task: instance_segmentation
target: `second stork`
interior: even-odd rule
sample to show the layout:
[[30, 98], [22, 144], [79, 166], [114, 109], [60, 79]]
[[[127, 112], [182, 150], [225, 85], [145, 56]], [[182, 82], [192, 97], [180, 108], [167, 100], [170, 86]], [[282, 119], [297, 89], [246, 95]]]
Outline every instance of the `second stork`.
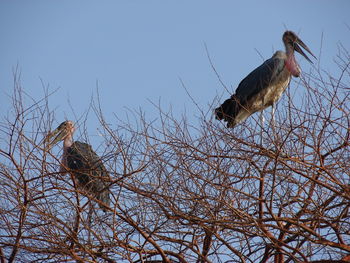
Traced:
[[77, 186], [85, 190], [85, 193], [97, 199], [100, 207], [106, 212], [110, 204], [110, 190], [107, 181], [109, 178], [109, 174], [98, 155], [92, 150], [92, 147], [88, 144], [77, 141], [73, 142], [73, 134], [75, 130], [74, 123], [71, 121], [65, 121], [59, 125], [57, 129], [52, 132], [46, 137], [50, 148], [58, 142], [63, 140], [63, 154], [60, 168], [60, 172], [64, 174], [69, 172], [77, 182]]
[[231, 128], [244, 120], [257, 111], [261, 111], [270, 106], [273, 106], [278, 101], [288, 85], [292, 76], [299, 77], [301, 72], [300, 68], [294, 56], [294, 51], [298, 52], [306, 58], [310, 62], [312, 62], [303, 51], [301, 47], [303, 48], [315, 58], [316, 58], [305, 44], [298, 38], [296, 34], [291, 31], [286, 31], [283, 35], [283, 41], [287, 52], [278, 51], [269, 59], [253, 71], [241, 81], [236, 90], [236, 92], [219, 107], [215, 109], [215, 114], [217, 119], [227, 121], [227, 127]]

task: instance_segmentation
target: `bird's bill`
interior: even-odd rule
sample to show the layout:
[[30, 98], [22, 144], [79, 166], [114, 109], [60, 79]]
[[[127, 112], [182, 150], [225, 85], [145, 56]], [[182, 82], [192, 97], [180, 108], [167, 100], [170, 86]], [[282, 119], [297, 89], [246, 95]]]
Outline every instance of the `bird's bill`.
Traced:
[[53, 131], [54, 132], [49, 133], [47, 137], [46, 136], [46, 140], [48, 144], [49, 148], [50, 148], [57, 143], [65, 138], [67, 134], [66, 133], [64, 129], [63, 130], [58, 127], [58, 128]]
[[316, 57], [306, 45], [307, 44], [303, 43], [301, 39], [297, 38], [296, 43], [295, 41], [294, 47], [295, 51], [296, 51], [306, 58], [310, 63], [313, 63], [303, 51], [301, 48], [302, 47], [304, 49], [316, 59]]

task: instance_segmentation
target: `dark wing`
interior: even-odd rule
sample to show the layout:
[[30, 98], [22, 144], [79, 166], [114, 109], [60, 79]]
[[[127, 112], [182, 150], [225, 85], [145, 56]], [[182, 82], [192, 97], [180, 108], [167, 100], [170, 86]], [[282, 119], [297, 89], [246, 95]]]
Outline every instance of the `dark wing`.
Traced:
[[236, 92], [219, 107], [215, 109], [216, 118], [220, 120], [224, 119], [227, 123], [227, 127], [234, 127], [237, 123], [236, 117], [240, 111], [246, 104], [251, 98], [266, 90], [270, 83], [274, 82], [276, 78], [279, 74], [284, 68], [284, 59], [278, 58], [274, 55], [273, 57], [267, 60], [261, 65], [253, 71], [241, 81], [236, 90]]
[[259, 93], [264, 91], [271, 83], [273, 83], [276, 78], [279, 74], [284, 68], [284, 60], [280, 58], [272, 57], [264, 62], [264, 63], [254, 70], [247, 76], [241, 81], [238, 87], [234, 96], [240, 103], [242, 106], [254, 96]]
[[77, 179], [80, 186], [84, 187], [86, 189], [92, 194], [96, 195], [96, 198], [109, 205], [110, 201], [109, 191], [109, 187], [105, 179], [109, 177], [109, 174], [98, 155], [93, 151], [91, 145], [77, 141], [72, 144], [72, 146], [68, 149], [67, 156], [67, 165], [73, 174]]

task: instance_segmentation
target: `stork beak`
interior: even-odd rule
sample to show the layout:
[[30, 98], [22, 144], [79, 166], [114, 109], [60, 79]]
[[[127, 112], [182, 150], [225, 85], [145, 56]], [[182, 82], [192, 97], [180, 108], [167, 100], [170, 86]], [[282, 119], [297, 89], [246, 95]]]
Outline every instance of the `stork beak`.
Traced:
[[61, 130], [60, 128], [62, 127], [59, 127], [52, 132], [47, 135], [46, 140], [46, 141], [48, 144], [49, 149], [50, 149], [58, 142], [62, 140], [66, 137], [67, 133], [66, 135], [65, 129]]
[[302, 47], [304, 49], [316, 59], [318, 59], [314, 55], [306, 45], [301, 39], [297, 38], [295, 42], [294, 43], [294, 50], [301, 54], [303, 56], [311, 63], [313, 63], [307, 56], [303, 51], [301, 48]]

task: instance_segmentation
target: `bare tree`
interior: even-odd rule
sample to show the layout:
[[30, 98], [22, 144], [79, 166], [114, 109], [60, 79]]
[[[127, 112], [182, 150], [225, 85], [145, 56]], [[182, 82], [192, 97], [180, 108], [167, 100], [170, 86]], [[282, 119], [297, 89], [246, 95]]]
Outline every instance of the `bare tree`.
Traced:
[[319, 70], [306, 74], [301, 82], [293, 84], [303, 99], [297, 101], [289, 91], [280, 103], [274, 123], [261, 127], [254, 117], [232, 130], [225, 128], [223, 124], [212, 120], [212, 107], [207, 112], [199, 111], [198, 123], [189, 123], [185, 116], [179, 119], [157, 105], [158, 117], [149, 121], [142, 112], [132, 114], [135, 121], [115, 119], [116, 126], [108, 125], [97, 99], [92, 106], [100, 122], [103, 139], [99, 153], [111, 175], [112, 205], [106, 215], [74, 184], [71, 177], [59, 173], [60, 154], [56, 149], [48, 150], [42, 140], [51, 128], [55, 113], [49, 109], [48, 93], [42, 101], [27, 102], [17, 77], [14, 82], [13, 107], [1, 122], [0, 177], [2, 188], [0, 192], [0, 262], [242, 262], [350, 262], [350, 186], [349, 142], [350, 130], [350, 87], [350, 56], [343, 48], [338, 58], [339, 77]]

